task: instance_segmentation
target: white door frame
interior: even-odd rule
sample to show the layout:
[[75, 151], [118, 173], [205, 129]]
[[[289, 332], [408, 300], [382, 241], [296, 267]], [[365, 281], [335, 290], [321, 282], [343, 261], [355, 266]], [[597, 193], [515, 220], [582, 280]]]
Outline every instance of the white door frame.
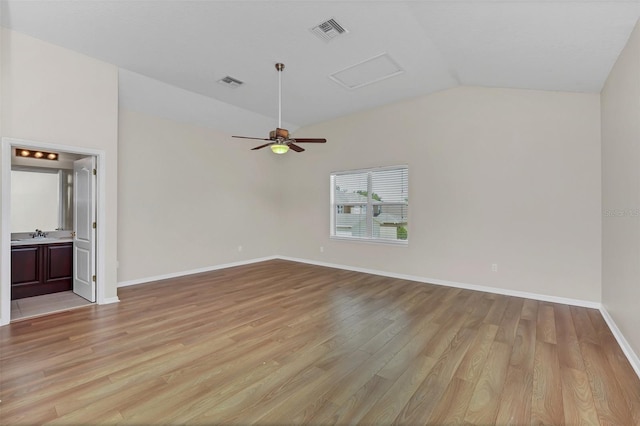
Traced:
[[[13, 146], [49, 151], [70, 153], [97, 157], [97, 167], [96, 198], [97, 203], [96, 216], [101, 224], [106, 216], [106, 205], [105, 152], [102, 150], [10, 138], [3, 137], [1, 141], [2, 167], [1, 179], [2, 178], [1, 192], [2, 208], [0, 250], [0, 326], [9, 324], [11, 315], [11, 262], [10, 249], [11, 227], [10, 213], [11, 185], [11, 154]], [[104, 225], [97, 228], [96, 261], [96, 303], [105, 304], [105, 295], [104, 280], [106, 269], [105, 259], [106, 247], [106, 233]]]

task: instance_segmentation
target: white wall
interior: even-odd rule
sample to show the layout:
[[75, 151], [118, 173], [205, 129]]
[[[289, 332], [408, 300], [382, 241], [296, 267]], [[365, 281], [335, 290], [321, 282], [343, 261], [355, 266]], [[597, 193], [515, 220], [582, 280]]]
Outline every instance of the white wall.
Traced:
[[274, 255], [276, 251], [279, 229], [274, 227], [280, 192], [274, 177], [278, 159], [269, 152], [248, 150], [259, 141], [242, 141], [211, 129], [174, 121], [130, 110], [121, 110], [119, 137], [119, 226], [118, 230], [119, 282], [133, 281]]
[[602, 163], [603, 185], [603, 256], [602, 260], [603, 304], [629, 343], [636, 354], [640, 354], [640, 310], [637, 305], [640, 300], [640, 23], [638, 23], [627, 44], [616, 62], [601, 93], [602, 111]]
[[[328, 138], [327, 145], [309, 145], [306, 153], [287, 155], [286, 164], [279, 172], [282, 181], [287, 182], [281, 214], [283, 229], [280, 254], [288, 256], [455, 282], [597, 302], [601, 296], [601, 227], [600, 112], [598, 95], [483, 88], [462, 87], [300, 129], [298, 136]], [[329, 172], [334, 171], [408, 163], [410, 176], [409, 248], [329, 240]], [[491, 272], [491, 263], [498, 263], [498, 272]]]
[[116, 249], [117, 245], [117, 170], [118, 84], [116, 67], [13, 31], [2, 29], [1, 109], [1, 136], [33, 141], [105, 151], [106, 155], [106, 217], [98, 219], [106, 230], [106, 249], [105, 299], [117, 297]]

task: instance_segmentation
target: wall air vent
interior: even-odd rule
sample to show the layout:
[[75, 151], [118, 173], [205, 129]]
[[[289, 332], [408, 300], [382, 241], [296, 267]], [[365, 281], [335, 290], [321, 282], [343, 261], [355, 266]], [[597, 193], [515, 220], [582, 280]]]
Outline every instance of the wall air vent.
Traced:
[[328, 42], [334, 38], [340, 35], [348, 32], [343, 26], [338, 23], [335, 19], [331, 18], [331, 19], [325, 21], [310, 29], [311, 32], [323, 41]]
[[244, 84], [243, 82], [232, 77], [228, 76], [227, 76], [217, 81], [219, 82], [218, 83], [225, 85], [232, 88], [236, 88], [239, 87]]

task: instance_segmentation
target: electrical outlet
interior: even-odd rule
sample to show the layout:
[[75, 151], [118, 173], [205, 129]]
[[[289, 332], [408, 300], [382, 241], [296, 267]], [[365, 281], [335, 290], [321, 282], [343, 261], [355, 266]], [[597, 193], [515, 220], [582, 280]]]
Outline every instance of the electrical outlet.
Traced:
[[322, 246], [320, 246], [320, 252], [323, 253], [324, 251], [324, 247]]
[[242, 252], [243, 248], [242, 245], [239, 245], [238, 248], [238, 252]]
[[494, 263], [494, 264], [491, 265], [491, 269], [493, 272], [497, 272], [498, 270], [498, 265]]

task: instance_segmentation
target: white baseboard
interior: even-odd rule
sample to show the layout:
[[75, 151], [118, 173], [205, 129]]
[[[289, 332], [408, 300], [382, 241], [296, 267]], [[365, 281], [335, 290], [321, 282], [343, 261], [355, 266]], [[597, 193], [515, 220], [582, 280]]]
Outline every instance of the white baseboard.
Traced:
[[617, 326], [615, 322], [608, 312], [604, 306], [600, 307], [600, 311], [605, 321], [609, 327], [617, 341], [630, 363], [634, 370], [640, 379], [640, 358], [634, 351], [631, 346]]
[[455, 282], [425, 277], [395, 273], [364, 268], [350, 266], [283, 256], [276, 256], [280, 259], [334, 268], [388, 277], [451, 287], [491, 293], [517, 297], [562, 304], [596, 309], [600, 309], [601, 303], [597, 302], [533, 293], [519, 291], [471, 284]]
[[120, 301], [118, 297], [117, 296], [115, 297], [106, 298], [100, 303], [98, 304], [103, 305], [117, 303]]
[[229, 263], [206, 267], [190, 270], [167, 274], [120, 282], [117, 285], [118, 288], [151, 282], [191, 275], [206, 272], [233, 267], [246, 265], [271, 260], [276, 259], [278, 256], [269, 256], [267, 257], [257, 258], [241, 261]]

